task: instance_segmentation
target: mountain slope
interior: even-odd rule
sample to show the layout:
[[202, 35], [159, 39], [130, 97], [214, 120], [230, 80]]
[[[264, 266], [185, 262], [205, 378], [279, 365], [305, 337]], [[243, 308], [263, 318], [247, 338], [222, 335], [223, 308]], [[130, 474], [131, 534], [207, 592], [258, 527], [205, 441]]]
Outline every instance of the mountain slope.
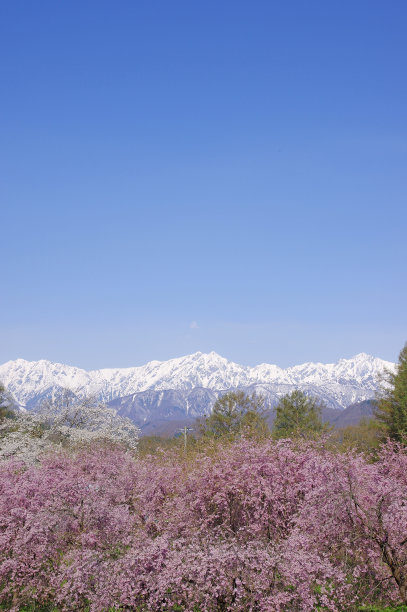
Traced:
[[[221, 391], [238, 388], [265, 394], [271, 405], [283, 394], [297, 388], [318, 396], [333, 408], [345, 408], [350, 404], [372, 398], [379, 386], [379, 379], [385, 369], [394, 369], [394, 364], [362, 353], [350, 359], [342, 359], [335, 364], [307, 363], [285, 369], [269, 364], [263, 364], [253, 367], [243, 366], [227, 360], [213, 352], [208, 354], [198, 353], [162, 362], [153, 361], [139, 367], [95, 370], [91, 371], [43, 360], [31, 362], [20, 359], [0, 365], [0, 379], [21, 405], [31, 409], [43, 397], [62, 388], [68, 388], [78, 395], [96, 395], [100, 400], [113, 403], [117, 398], [122, 398], [119, 410], [137, 412], [140, 418], [146, 409], [146, 397], [135, 397], [139, 393], [153, 392], [147, 412], [160, 411], [159, 405], [163, 398], [157, 392], [164, 391], [177, 392], [176, 408], [187, 415], [192, 408], [194, 415], [205, 413]], [[188, 400], [191, 391], [201, 389], [201, 402]], [[133, 408], [129, 407], [129, 402], [134, 404]]]

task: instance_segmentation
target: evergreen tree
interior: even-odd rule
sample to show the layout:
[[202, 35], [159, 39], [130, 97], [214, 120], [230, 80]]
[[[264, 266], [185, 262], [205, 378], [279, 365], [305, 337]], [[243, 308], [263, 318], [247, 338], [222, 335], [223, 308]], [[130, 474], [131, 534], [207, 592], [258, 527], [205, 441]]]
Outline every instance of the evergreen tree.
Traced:
[[228, 437], [232, 439], [240, 435], [265, 437], [269, 432], [269, 429], [266, 420], [267, 411], [265, 409], [263, 397], [255, 395], [254, 393], [250, 396], [242, 391], [233, 391], [225, 394], [216, 401], [211, 414], [203, 419], [200, 424], [200, 430], [203, 435], [215, 438]]
[[321, 433], [329, 428], [321, 421], [321, 413], [324, 403], [313, 397], [308, 396], [300, 390], [294, 390], [293, 392], [282, 397], [275, 408], [276, 414], [273, 426], [273, 433], [276, 438], [303, 437], [311, 437], [316, 433]]
[[377, 409], [375, 415], [378, 420], [384, 424], [388, 434], [391, 438], [397, 441], [407, 441], [407, 342], [399, 355], [399, 361], [397, 365], [395, 373], [387, 372], [387, 383], [382, 390], [377, 402]]

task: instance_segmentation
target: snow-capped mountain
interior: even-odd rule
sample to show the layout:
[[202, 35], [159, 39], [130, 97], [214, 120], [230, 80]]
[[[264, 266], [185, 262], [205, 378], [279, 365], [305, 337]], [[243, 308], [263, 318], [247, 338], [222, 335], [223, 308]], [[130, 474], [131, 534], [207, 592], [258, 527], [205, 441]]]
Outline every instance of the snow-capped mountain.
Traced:
[[[253, 367], [243, 366], [230, 361], [213, 352], [206, 354], [198, 353], [162, 362], [153, 361], [139, 367], [87, 371], [74, 367], [43, 360], [32, 362], [21, 359], [10, 361], [0, 366], [0, 380], [13, 395], [22, 407], [31, 408], [42, 398], [63, 388], [68, 388], [78, 395], [96, 395], [103, 401], [123, 405], [123, 400], [136, 402], [141, 408], [141, 397], [136, 398], [135, 394], [173, 390], [178, 392], [184, 413], [197, 412], [201, 414], [208, 409], [208, 394], [202, 392], [205, 399], [202, 409], [195, 398], [190, 407], [188, 398], [191, 391], [198, 388], [211, 391], [213, 399], [222, 391], [238, 388], [265, 394], [271, 404], [281, 395], [297, 388], [320, 397], [330, 406], [344, 408], [352, 403], [372, 398], [379, 387], [380, 379], [385, 369], [394, 370], [394, 364], [362, 353], [348, 359], [342, 359], [335, 364], [308, 363], [284, 369], [275, 365], [263, 364]], [[150, 393], [149, 406], [162, 400], [163, 395]], [[117, 398], [122, 398], [122, 402], [116, 402]], [[142, 402], [144, 407], [146, 394]]]

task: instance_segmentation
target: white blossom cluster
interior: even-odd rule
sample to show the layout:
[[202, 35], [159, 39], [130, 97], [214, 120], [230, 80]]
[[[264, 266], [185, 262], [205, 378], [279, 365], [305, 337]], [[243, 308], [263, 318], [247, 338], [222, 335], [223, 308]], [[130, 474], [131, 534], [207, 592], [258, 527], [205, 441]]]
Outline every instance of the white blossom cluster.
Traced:
[[128, 449], [136, 451], [140, 432], [138, 427], [127, 418], [119, 416], [115, 410], [108, 408], [91, 398], [80, 399], [76, 398], [72, 399], [72, 394], [67, 393], [57, 401], [47, 400], [34, 412], [23, 412], [15, 411], [13, 417], [4, 419], [0, 424], [0, 459], [17, 458], [29, 463], [36, 462], [41, 454], [58, 446], [68, 447], [86, 444], [97, 441], [103, 441], [125, 445]]

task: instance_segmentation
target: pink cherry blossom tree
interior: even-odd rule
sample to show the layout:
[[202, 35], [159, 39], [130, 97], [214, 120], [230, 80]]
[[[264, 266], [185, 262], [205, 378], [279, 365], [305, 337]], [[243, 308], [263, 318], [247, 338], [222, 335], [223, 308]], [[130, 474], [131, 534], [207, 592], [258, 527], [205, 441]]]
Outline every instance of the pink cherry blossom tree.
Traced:
[[0, 462], [0, 603], [13, 611], [30, 602], [55, 605], [62, 611], [150, 610], [154, 611], [176, 610], [208, 612], [232, 610], [273, 611], [355, 610], [362, 604], [406, 602], [407, 484], [407, 456], [404, 448], [387, 443], [374, 463], [357, 454], [336, 454], [326, 449], [323, 443], [242, 440], [213, 452], [199, 452], [192, 461], [171, 452], [158, 456], [141, 458], [112, 447], [94, 445], [74, 453], [63, 451], [43, 457], [42, 463], [30, 466], [14, 460]]

